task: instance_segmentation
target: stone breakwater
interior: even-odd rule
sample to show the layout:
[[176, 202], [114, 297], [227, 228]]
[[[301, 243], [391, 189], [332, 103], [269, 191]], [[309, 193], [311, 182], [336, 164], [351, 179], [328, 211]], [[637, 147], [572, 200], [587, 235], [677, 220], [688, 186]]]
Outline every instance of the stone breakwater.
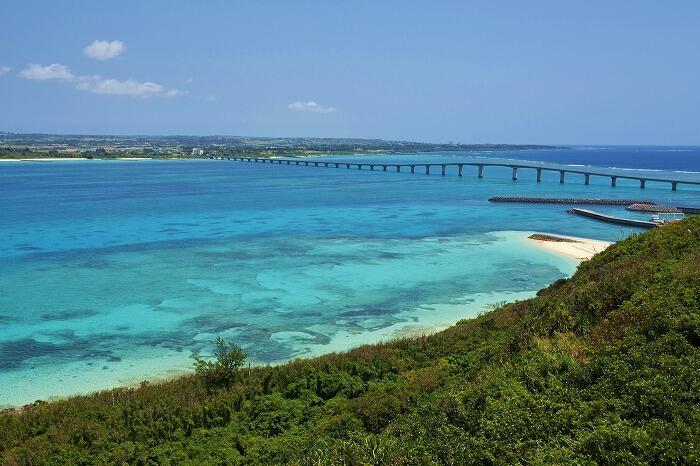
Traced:
[[636, 204], [635, 204], [631, 204], [625, 208], [630, 211], [649, 213], [683, 213], [679, 208], [673, 206], [663, 205]]
[[582, 205], [616, 205], [620, 206], [641, 205], [653, 206], [655, 204], [652, 201], [644, 200], [610, 199], [586, 198], [554, 198], [532, 197], [525, 197], [495, 196], [488, 199], [491, 202], [521, 203], [538, 204], [559, 204]]

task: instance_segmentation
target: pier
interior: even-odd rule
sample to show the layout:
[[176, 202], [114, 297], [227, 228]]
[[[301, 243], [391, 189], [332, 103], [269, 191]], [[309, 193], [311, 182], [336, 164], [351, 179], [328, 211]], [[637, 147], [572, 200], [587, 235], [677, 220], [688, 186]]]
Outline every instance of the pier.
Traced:
[[362, 170], [367, 167], [370, 171], [381, 168], [383, 172], [390, 171], [401, 172], [403, 167], [411, 173], [416, 173], [416, 168], [422, 168], [426, 175], [431, 175], [431, 168], [440, 169], [440, 176], [446, 176], [450, 171], [459, 177], [463, 176], [465, 167], [476, 167], [478, 178], [484, 178], [485, 167], [503, 167], [512, 169], [512, 180], [517, 182], [519, 170], [534, 170], [536, 182], [541, 182], [543, 171], [559, 173], [559, 182], [564, 183], [567, 175], [580, 175], [585, 185], [589, 185], [591, 177], [600, 177], [609, 179], [611, 187], [616, 187], [618, 179], [633, 180], [639, 183], [640, 190], [646, 188], [648, 182], [669, 184], [673, 191], [677, 190], [678, 185], [691, 185], [700, 186], [700, 181], [672, 179], [601, 173], [580, 169], [547, 167], [535, 164], [531, 164], [500, 162], [463, 162], [441, 163], [398, 163], [358, 162], [335, 162], [304, 159], [293, 159], [250, 157], [221, 157], [211, 156], [210, 159], [225, 160], [269, 164], [307, 166], [330, 168], [341, 168]]
[[658, 226], [656, 223], [649, 221], [623, 218], [604, 214], [590, 210], [584, 209], [574, 208], [567, 211], [569, 213], [584, 216], [605, 222], [628, 226], [632, 226], [646, 228], [652, 228]]

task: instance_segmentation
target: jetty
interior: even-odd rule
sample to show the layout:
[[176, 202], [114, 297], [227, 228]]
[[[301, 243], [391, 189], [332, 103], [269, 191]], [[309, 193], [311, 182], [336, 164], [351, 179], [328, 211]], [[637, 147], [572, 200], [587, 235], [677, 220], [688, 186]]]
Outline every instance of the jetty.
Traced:
[[632, 226], [646, 228], [652, 228], [658, 226], [655, 222], [633, 219], [623, 218], [604, 214], [590, 210], [575, 208], [566, 211], [572, 214], [584, 216], [605, 222], [628, 226]]
[[700, 207], [679, 206], [677, 206], [677, 209], [681, 212], [685, 214], [700, 214]]
[[323, 160], [311, 160], [307, 158], [278, 158], [256, 157], [232, 157], [210, 156], [209, 159], [222, 160], [229, 160], [254, 163], [303, 166], [310, 167], [339, 168], [375, 171], [375, 170], [388, 171], [418, 173], [422, 172], [428, 175], [432, 173], [440, 173], [443, 177], [449, 173], [462, 177], [465, 167], [476, 167], [478, 179], [484, 177], [486, 167], [503, 167], [511, 169], [512, 181], [517, 181], [520, 170], [534, 170], [536, 182], [542, 182], [542, 172], [553, 172], [558, 173], [559, 183], [564, 183], [567, 175], [580, 175], [585, 185], [590, 184], [591, 177], [601, 177], [609, 179], [612, 187], [616, 187], [618, 179], [633, 180], [638, 182], [640, 188], [645, 189], [647, 182], [670, 184], [672, 190], [677, 190], [678, 185], [693, 185], [700, 186], [700, 181], [635, 176], [594, 172], [586, 169], [572, 168], [559, 168], [543, 166], [538, 164], [481, 161], [477, 162], [427, 163], [396, 163], [327, 161]]
[[534, 197], [508, 196], [495, 196], [488, 199], [490, 202], [507, 203], [549, 204], [584, 205], [599, 205], [620, 206], [641, 205], [650, 207], [655, 205], [652, 201], [642, 200], [616, 199], [582, 198], [556, 198]]
[[627, 206], [626, 210], [638, 212], [649, 213], [683, 213], [679, 208], [673, 206], [663, 205], [656, 205], [640, 204], [636, 203]]

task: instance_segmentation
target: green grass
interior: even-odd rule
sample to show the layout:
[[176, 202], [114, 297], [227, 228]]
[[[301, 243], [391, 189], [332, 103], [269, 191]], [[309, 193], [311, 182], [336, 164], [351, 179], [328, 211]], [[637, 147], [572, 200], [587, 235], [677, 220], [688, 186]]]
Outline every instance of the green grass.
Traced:
[[52, 403], [41, 403], [21, 413], [0, 416], [0, 454], [7, 464], [508, 464], [700, 464], [700, 218], [691, 218], [621, 241], [582, 265], [571, 279], [557, 281], [530, 300], [507, 304], [476, 319], [464, 321], [435, 335], [358, 348], [347, 353], [297, 361], [282, 366], [237, 370], [231, 388], [211, 390], [195, 375], [166, 383], [104, 392]]

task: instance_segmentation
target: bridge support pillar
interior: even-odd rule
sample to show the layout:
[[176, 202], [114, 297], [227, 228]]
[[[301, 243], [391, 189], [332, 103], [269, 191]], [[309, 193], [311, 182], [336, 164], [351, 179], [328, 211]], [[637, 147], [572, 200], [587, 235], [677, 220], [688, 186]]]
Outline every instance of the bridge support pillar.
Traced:
[[611, 186], [614, 187], [616, 186], [616, 182], [617, 178], [616, 176], [611, 176]]
[[374, 165], [370, 165], [370, 170], [373, 171], [374, 171]]
[[584, 174], [584, 181], [585, 185], [589, 185], [590, 181], [590, 175], [591, 174], [588, 173]]
[[429, 175], [430, 171], [430, 165], [426, 165], [425, 168], [425, 174], [428, 175]]
[[385, 172], [387, 171], [387, 165], [382, 165], [384, 173]]
[[516, 181], [518, 178], [517, 179], [517, 174], [518, 168], [516, 167], [512, 167], [512, 180]]
[[646, 188], [645, 187], [646, 180], [645, 179], [641, 179], [640, 182], [640, 188], [642, 189]]
[[441, 167], [441, 175], [444, 176], [445, 174], [446, 168], [445, 164], [442, 164]]
[[560, 178], [559, 182], [562, 183], [564, 183], [565, 177], [565, 173], [567, 173], [563, 170], [561, 170], [560, 173]]
[[411, 168], [411, 172], [412, 174], [415, 173], [415, 165], [411, 165], [410, 168]]
[[401, 167], [400, 165], [396, 165], [396, 172], [400, 172], [400, 167]]
[[483, 178], [483, 171], [484, 167], [483, 165], [479, 165], [478, 168], [478, 178]]
[[671, 183], [672, 187], [672, 190], [675, 191], [677, 190], [677, 184], [679, 183], [675, 182], [673, 182]]
[[358, 164], [358, 170], [362, 170], [362, 164]]
[[536, 180], [537, 182], [541, 182], [542, 170], [541, 168], [537, 168], [536, 171]]
[[349, 164], [346, 164], [346, 169], [350, 169], [351, 164], [347, 163]]
[[458, 164], [458, 176], [460, 177], [462, 176], [463, 166], [462, 164]]

